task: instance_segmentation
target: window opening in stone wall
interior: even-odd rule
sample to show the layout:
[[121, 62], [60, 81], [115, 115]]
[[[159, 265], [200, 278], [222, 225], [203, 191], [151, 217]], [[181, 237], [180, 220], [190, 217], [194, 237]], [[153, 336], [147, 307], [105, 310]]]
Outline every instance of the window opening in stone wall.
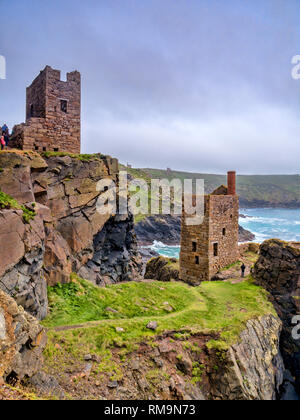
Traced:
[[226, 236], [226, 228], [223, 228], [223, 232], [222, 230], [223, 236]]
[[218, 255], [218, 243], [214, 243], [213, 245], [213, 249], [214, 255], [216, 258]]
[[39, 149], [39, 148], [36, 144], [35, 146], [35, 150], [38, 151]]
[[193, 241], [192, 244], [192, 251], [195, 252], [197, 251], [197, 243]]
[[67, 113], [68, 104], [67, 100], [62, 100], [60, 101], [61, 103], [61, 111], [65, 113]]
[[54, 148], [54, 152], [59, 152], [59, 148]]
[[195, 256], [195, 264], [198, 265], [199, 265], [199, 256]]
[[46, 152], [46, 147], [43, 147], [43, 152]]

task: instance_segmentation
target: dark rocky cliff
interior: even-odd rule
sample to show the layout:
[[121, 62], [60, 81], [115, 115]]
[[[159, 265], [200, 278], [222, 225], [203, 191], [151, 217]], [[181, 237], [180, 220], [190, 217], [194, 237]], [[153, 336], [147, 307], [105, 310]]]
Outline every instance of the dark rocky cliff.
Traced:
[[[0, 190], [18, 201], [14, 206], [4, 205], [0, 213], [0, 246], [3, 251], [0, 266], [0, 288], [15, 298], [17, 302], [38, 319], [43, 319], [47, 313], [47, 285], [69, 282], [71, 272], [79, 273], [89, 280], [98, 285], [138, 279], [142, 268], [133, 227], [133, 215], [121, 217], [98, 214], [96, 206], [99, 193], [96, 188], [97, 182], [106, 177], [118, 182], [118, 163], [116, 159], [100, 155], [84, 156], [62, 156], [50, 155], [42, 157], [38, 153], [13, 151], [0, 153]], [[21, 205], [25, 205], [35, 215], [28, 220], [24, 220]]]
[[270, 294], [270, 298], [277, 312], [283, 323], [283, 330], [281, 335], [280, 344], [281, 350], [286, 368], [289, 369], [293, 377], [289, 376], [287, 380], [287, 388], [294, 382], [299, 394], [300, 388], [300, 339], [293, 338], [292, 331], [295, 326], [292, 321], [293, 317], [300, 314], [300, 244], [287, 243], [279, 240], [269, 240], [262, 244], [260, 250], [260, 256], [253, 270], [253, 275], [257, 284], [265, 288]]

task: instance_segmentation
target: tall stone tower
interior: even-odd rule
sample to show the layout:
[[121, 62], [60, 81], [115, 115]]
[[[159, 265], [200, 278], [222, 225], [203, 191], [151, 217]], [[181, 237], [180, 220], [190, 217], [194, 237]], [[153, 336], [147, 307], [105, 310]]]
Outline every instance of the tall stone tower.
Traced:
[[227, 266], [237, 261], [239, 256], [238, 245], [239, 198], [236, 194], [236, 172], [228, 172], [228, 186], [222, 186], [217, 189], [211, 194], [205, 196], [204, 219], [202, 225], [186, 225], [186, 215], [183, 211], [181, 231], [180, 272], [180, 279], [192, 285], [198, 285], [203, 281], [210, 281], [213, 276], [222, 268]]
[[26, 123], [21, 124], [14, 127], [10, 145], [25, 150], [48, 151], [57, 151], [75, 153], [80, 153], [81, 133], [81, 76], [79, 72], [75, 71], [67, 74], [67, 80], [62, 82], [60, 71], [52, 69], [50, 66], [46, 66], [26, 90]]

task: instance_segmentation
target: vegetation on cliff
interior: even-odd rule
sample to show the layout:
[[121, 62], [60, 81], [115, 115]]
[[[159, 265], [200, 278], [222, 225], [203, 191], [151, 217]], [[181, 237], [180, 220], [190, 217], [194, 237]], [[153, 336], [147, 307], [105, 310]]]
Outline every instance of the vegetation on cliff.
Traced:
[[[72, 283], [49, 288], [50, 314], [43, 323], [48, 329], [48, 343], [44, 353], [45, 359], [44, 371], [58, 379], [60, 384], [71, 398], [108, 398], [135, 399], [139, 398], [152, 399], [158, 396], [162, 398], [179, 398], [181, 394], [187, 398], [191, 395], [187, 390], [183, 390], [173, 382], [183, 381], [200, 400], [202, 390], [210, 394], [209, 387], [213, 387], [214, 379], [209, 385], [207, 372], [216, 377], [223, 376], [222, 371], [230, 346], [239, 342], [240, 334], [247, 328], [249, 320], [260, 323], [264, 315], [272, 318], [275, 313], [263, 289], [253, 284], [250, 278], [236, 285], [229, 282], [207, 282], [198, 287], [192, 287], [180, 282], [162, 282], [156, 281], [124, 283], [101, 289], [73, 275]], [[150, 322], [155, 325], [154, 329], [149, 328]]]
[[103, 320], [108, 319], [114, 320], [135, 318], [147, 316], [161, 316], [170, 312], [169, 308], [172, 307], [171, 312], [176, 311], [180, 311], [187, 307], [191, 298], [191, 294], [188, 288], [178, 283], [173, 283], [167, 288], [162, 288], [159, 282], [155, 283], [134, 282], [111, 285], [104, 288], [95, 287], [93, 284], [72, 274], [72, 281], [67, 284], [58, 284], [53, 287], [48, 287], [49, 310], [50, 314], [43, 324], [49, 327], [64, 325], [69, 325], [91, 321]]
[[65, 152], [61, 152], [47, 151], [49, 152], [45, 152], [41, 153], [42, 156], [46, 158], [55, 157], [64, 157], [68, 156], [72, 158], [77, 159], [84, 162], [92, 161], [97, 160], [100, 158], [106, 157], [106, 156], [99, 153], [97, 154], [76, 154]]
[[[63, 336], [65, 350], [73, 352], [79, 356], [83, 352], [100, 352], [117, 344], [121, 348], [131, 348], [134, 344], [144, 340], [152, 340], [154, 336], [169, 330], [183, 331], [193, 334], [201, 332], [212, 334], [219, 339], [211, 344], [222, 349], [234, 343], [248, 320], [268, 314], [275, 314], [272, 306], [268, 301], [265, 291], [248, 280], [234, 285], [228, 282], [205, 282], [194, 288], [180, 282], [154, 282], [138, 283], [133, 282], [109, 286], [104, 289], [100, 289], [82, 279], [74, 276], [70, 284], [56, 286], [49, 289], [50, 314], [43, 323], [46, 327], [50, 327], [49, 334], [48, 356], [58, 355], [54, 346]], [[156, 331], [149, 330], [146, 325], [151, 321], [155, 321], [158, 325]], [[123, 330], [118, 333], [118, 327]]]
[[[240, 197], [240, 205], [246, 207], [293, 207], [295, 208], [300, 207], [300, 175], [239, 175], [237, 178], [237, 191]], [[226, 184], [226, 177], [222, 175], [194, 173], [178, 171], [171, 171], [156, 169], [136, 169], [123, 166], [124, 170], [134, 177], [145, 179], [148, 183], [150, 179], [166, 179], [170, 180], [176, 178], [183, 180], [186, 179], [204, 179], [206, 192], [210, 193], [221, 184]]]
[[6, 194], [0, 190], [0, 205], [2, 209], [20, 209], [20, 206], [18, 202], [10, 196], [7, 194]]

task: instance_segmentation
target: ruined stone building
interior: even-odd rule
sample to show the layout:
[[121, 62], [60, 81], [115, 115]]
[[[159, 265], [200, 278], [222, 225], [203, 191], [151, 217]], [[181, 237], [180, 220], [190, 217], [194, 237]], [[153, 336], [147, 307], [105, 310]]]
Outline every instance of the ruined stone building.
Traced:
[[10, 141], [10, 146], [24, 150], [49, 151], [57, 151], [75, 153], [80, 153], [81, 131], [81, 76], [79, 72], [75, 71], [67, 74], [66, 82], [61, 80], [61, 74], [59, 70], [54, 70], [50, 66], [46, 66], [26, 90], [26, 122], [15, 126], [13, 130], [13, 134]]
[[239, 199], [236, 193], [236, 176], [235, 172], [228, 172], [228, 186], [221, 186], [212, 193], [204, 196], [204, 219], [202, 224], [194, 225], [186, 225], [186, 218], [187, 216], [183, 210], [181, 233], [180, 272], [180, 279], [190, 284], [197, 285], [204, 281], [209, 281], [220, 269], [229, 265], [237, 261], [239, 256], [238, 246]]

